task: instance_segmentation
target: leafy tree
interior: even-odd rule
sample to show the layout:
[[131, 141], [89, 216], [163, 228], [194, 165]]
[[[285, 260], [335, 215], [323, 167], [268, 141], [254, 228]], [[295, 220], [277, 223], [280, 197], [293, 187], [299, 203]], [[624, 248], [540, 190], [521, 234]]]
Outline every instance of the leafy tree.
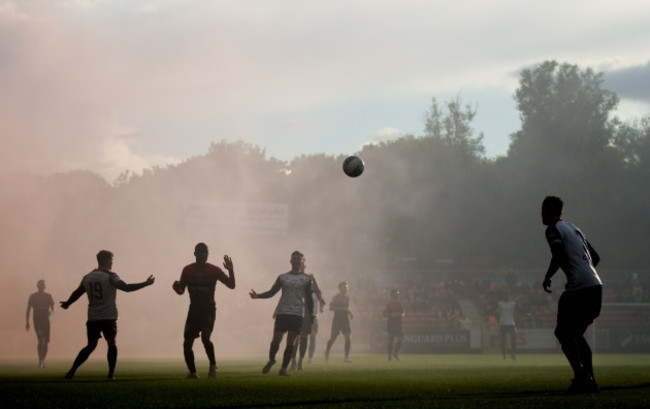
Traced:
[[602, 88], [602, 73], [597, 74], [589, 68], [581, 71], [578, 66], [554, 61], [546, 61], [531, 69], [524, 69], [521, 74], [520, 85], [515, 94], [518, 108], [522, 122], [522, 129], [513, 135], [508, 155], [529, 162], [546, 162], [552, 159], [555, 165], [564, 165], [577, 159], [584, 159], [597, 155], [609, 146], [612, 138], [612, 129], [609, 120], [612, 112], [618, 104], [618, 97], [612, 92]]

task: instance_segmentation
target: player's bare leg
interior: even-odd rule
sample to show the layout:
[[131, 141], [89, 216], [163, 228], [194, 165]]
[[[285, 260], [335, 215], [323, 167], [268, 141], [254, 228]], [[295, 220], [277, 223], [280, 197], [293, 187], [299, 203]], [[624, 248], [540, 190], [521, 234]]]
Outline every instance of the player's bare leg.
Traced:
[[75, 359], [71, 368], [65, 376], [66, 379], [72, 379], [77, 369], [85, 362], [96, 347], [98, 340], [89, 341], [86, 347], [85, 347], [80, 351]]
[[39, 360], [39, 368], [44, 368], [45, 366], [45, 358], [47, 354], [48, 348], [48, 343], [46, 338], [44, 337], [39, 337], [38, 340], [37, 349]]
[[211, 331], [201, 331], [201, 340], [208, 358], [210, 367], [209, 370], [208, 377], [212, 378], [216, 378], [216, 373], [217, 367], [214, 349], [214, 344], [210, 341]]
[[[301, 334], [299, 340], [299, 357], [297, 369], [300, 370], [298, 371], [303, 370], [303, 360], [305, 356], [307, 351], [308, 341], [309, 336], [306, 334]], [[295, 346], [294, 348], [294, 357], [295, 355]]]
[[185, 337], [183, 345], [183, 350], [185, 362], [188, 368], [189, 372], [187, 379], [198, 379], [198, 376], [196, 372], [195, 360], [194, 356], [193, 349], [194, 338], [190, 337]]
[[335, 341], [338, 336], [338, 334], [334, 334], [334, 332], [331, 337], [328, 341], [326, 346], [325, 357], [325, 362], [328, 362], [331, 348]]
[[318, 334], [313, 331], [312, 332], [309, 336], [308, 358], [308, 363], [310, 364], [312, 363], [312, 359], [315, 351], [316, 343], [316, 335]]
[[400, 347], [401, 349], [402, 341], [403, 337], [396, 337], [396, 342], [395, 347], [393, 352], [393, 356], [395, 359], [395, 360], [399, 362], [400, 360], [399, 353]]
[[349, 359], [349, 355], [351, 348], [351, 338], [349, 332], [348, 334], [344, 334], [345, 339], [344, 352], [344, 361], [345, 363], [349, 363], [353, 362]]

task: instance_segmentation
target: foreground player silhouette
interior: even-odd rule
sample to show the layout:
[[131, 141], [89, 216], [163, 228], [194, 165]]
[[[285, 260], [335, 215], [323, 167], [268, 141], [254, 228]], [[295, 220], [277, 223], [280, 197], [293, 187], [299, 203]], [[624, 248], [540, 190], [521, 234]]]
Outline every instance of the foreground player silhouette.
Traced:
[[565, 290], [558, 301], [557, 322], [555, 333], [565, 355], [574, 372], [574, 377], [568, 393], [590, 393], [599, 391], [594, 375], [591, 350], [584, 336], [586, 329], [600, 314], [602, 299], [602, 282], [594, 267], [600, 262], [600, 257], [579, 229], [572, 224], [561, 219], [563, 204], [561, 197], [549, 196], [544, 199], [541, 211], [542, 221], [547, 227], [545, 236], [553, 254], [542, 285], [546, 292], [551, 292], [551, 279], [560, 267], [566, 275]]
[[30, 295], [27, 306], [26, 315], [26, 331], [29, 331], [30, 327], [29, 322], [30, 312], [33, 308], [33, 319], [34, 331], [37, 336], [37, 350], [39, 361], [39, 368], [45, 368], [45, 360], [48, 350], [48, 344], [50, 340], [50, 323], [49, 318], [50, 314], [54, 312], [54, 302], [52, 296], [44, 291], [46, 287], [44, 280], [38, 280], [37, 285], [38, 291]]
[[313, 315], [312, 280], [309, 276], [303, 273], [304, 267], [304, 257], [302, 253], [294, 251], [291, 256], [290, 262], [292, 267], [290, 271], [279, 276], [274, 283], [270, 290], [259, 294], [252, 289], [249, 294], [252, 299], [265, 298], [270, 298], [282, 289], [282, 294], [275, 317], [274, 330], [269, 352], [269, 360], [263, 368], [262, 373], [267, 374], [276, 362], [275, 358], [280, 346], [284, 333], [288, 333], [282, 364], [279, 375], [288, 377], [287, 368], [291, 360], [296, 339], [299, 334], [304, 320], [312, 320]]
[[71, 379], [77, 370], [87, 359], [97, 346], [99, 338], [103, 335], [108, 345], [107, 359], [109, 368], [108, 378], [113, 380], [118, 352], [116, 342], [118, 312], [116, 305], [116, 289], [128, 292], [135, 291], [153, 284], [156, 279], [151, 274], [146, 281], [139, 283], [127, 284], [115, 273], [111, 271], [113, 260], [113, 253], [102, 249], [97, 255], [98, 268], [84, 276], [79, 286], [70, 296], [67, 301], [60, 302], [61, 308], [66, 309], [85, 293], [88, 297], [89, 302], [88, 306], [87, 335], [88, 343], [78, 354], [71, 368], [66, 375], [65, 379]]
[[179, 295], [183, 294], [187, 287], [190, 298], [190, 305], [185, 325], [183, 349], [185, 361], [189, 371], [188, 379], [197, 379], [193, 345], [196, 338], [200, 337], [209, 361], [210, 368], [207, 376], [215, 379], [217, 367], [213, 343], [209, 340], [215, 325], [216, 303], [214, 298], [216, 283], [220, 281], [231, 289], [235, 288], [234, 266], [230, 257], [225, 254], [223, 266], [229, 272], [228, 276], [218, 267], [207, 262], [209, 252], [206, 243], [197, 243], [194, 253], [196, 262], [186, 266], [182, 271], [180, 281], [175, 281], [172, 287]]

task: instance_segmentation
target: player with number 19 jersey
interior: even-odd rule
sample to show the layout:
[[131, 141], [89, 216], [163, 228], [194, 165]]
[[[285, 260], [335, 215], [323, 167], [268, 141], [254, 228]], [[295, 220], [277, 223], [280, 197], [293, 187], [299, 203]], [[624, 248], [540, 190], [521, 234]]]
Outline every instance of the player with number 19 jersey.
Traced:
[[118, 274], [101, 270], [94, 270], [86, 275], [82, 280], [81, 285], [85, 290], [89, 300], [88, 309], [88, 321], [111, 320], [118, 320], [118, 311], [116, 305], [116, 295], [117, 283], [121, 281]]

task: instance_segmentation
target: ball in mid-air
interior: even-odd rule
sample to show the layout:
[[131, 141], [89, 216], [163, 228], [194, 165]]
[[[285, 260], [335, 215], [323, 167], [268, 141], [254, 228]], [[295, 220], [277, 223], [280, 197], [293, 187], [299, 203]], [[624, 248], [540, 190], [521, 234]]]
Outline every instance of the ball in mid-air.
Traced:
[[363, 172], [365, 167], [364, 163], [362, 159], [356, 156], [349, 156], [344, 160], [343, 165], [343, 170], [346, 175], [350, 177], [356, 177], [360, 176]]

